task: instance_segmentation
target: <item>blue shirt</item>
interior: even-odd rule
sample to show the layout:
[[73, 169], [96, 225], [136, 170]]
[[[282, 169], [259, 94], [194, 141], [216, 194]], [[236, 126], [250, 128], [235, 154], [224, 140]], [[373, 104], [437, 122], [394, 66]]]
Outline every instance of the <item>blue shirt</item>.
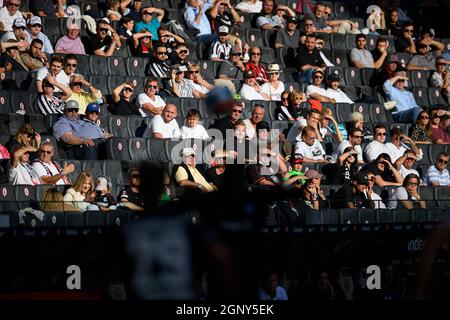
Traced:
[[412, 93], [406, 90], [400, 90], [393, 86], [389, 80], [386, 80], [383, 85], [383, 88], [386, 93], [388, 100], [396, 101], [396, 105], [397, 111], [392, 113], [394, 114], [415, 108], [419, 108], [416, 102]]
[[198, 26], [195, 22], [195, 19], [197, 15], [199, 9], [188, 5], [184, 13], [184, 18], [187, 25], [189, 29], [195, 29], [199, 30], [199, 35], [211, 34], [212, 33], [211, 28], [211, 26], [207, 16], [205, 12], [212, 6], [211, 0], [207, 0], [203, 7], [203, 12], [201, 16], [200, 23]]
[[446, 186], [450, 185], [450, 179], [449, 172], [446, 168], [441, 172], [437, 169], [435, 165], [431, 165], [428, 169], [426, 174], [424, 178], [428, 186], [431, 186], [433, 182], [437, 182], [441, 186]]
[[[39, 31], [37, 38], [41, 40], [43, 43], [42, 51], [48, 54], [53, 54], [54, 52], [52, 45], [49, 39], [44, 33], [40, 32]], [[35, 39], [28, 30], [25, 31], [28, 33], [29, 37], [31, 40]]]
[[64, 133], [68, 131], [72, 132], [74, 136], [86, 139], [104, 139], [103, 130], [97, 125], [87, 120], [83, 119], [72, 120], [64, 115], [54, 123], [53, 128], [53, 134], [56, 139], [60, 140]]
[[156, 18], [152, 18], [152, 19], [149, 24], [146, 23], [142, 21], [137, 23], [135, 26], [135, 32], [139, 32], [144, 28], [151, 32], [153, 41], [154, 40], [159, 40], [158, 37], [158, 29], [160, 26], [160, 21]]

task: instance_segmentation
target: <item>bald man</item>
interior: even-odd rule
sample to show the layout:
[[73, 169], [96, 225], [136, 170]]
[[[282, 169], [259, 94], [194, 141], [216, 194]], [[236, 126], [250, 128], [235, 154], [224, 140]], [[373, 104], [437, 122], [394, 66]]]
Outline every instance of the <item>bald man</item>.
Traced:
[[154, 116], [144, 134], [144, 137], [151, 137], [156, 139], [160, 139], [181, 138], [181, 133], [178, 124], [176, 120], [177, 112], [177, 107], [173, 104], [167, 104], [163, 110], [162, 115], [158, 115]]

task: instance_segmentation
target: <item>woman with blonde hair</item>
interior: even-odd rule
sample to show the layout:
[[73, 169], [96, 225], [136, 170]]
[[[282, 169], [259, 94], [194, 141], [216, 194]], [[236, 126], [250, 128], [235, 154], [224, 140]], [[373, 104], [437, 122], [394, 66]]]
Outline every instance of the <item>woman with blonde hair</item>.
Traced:
[[64, 196], [63, 201], [77, 208], [82, 211], [86, 211], [90, 205], [95, 196], [94, 187], [94, 182], [93, 177], [90, 172], [86, 171], [81, 171], [78, 175], [72, 187], [67, 190]]
[[72, 211], [80, 211], [80, 209], [70, 204], [64, 203], [64, 199], [62, 193], [52, 186], [51, 188], [46, 189], [43, 195], [43, 198], [41, 202], [41, 209], [44, 213], [49, 212]]

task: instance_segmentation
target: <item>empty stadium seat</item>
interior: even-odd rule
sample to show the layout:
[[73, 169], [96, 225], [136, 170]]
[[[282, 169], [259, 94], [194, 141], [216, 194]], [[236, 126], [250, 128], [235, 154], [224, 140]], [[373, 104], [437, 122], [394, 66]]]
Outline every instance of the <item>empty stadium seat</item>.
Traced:
[[267, 47], [260, 47], [261, 55], [261, 62], [267, 64], [271, 64], [276, 62], [275, 53], [274, 49]]
[[41, 134], [48, 132], [47, 128], [45, 126], [44, 117], [40, 114], [26, 114], [25, 118], [25, 122], [28, 123], [30, 123], [33, 127], [35, 131]]
[[337, 74], [339, 76], [340, 80], [340, 82], [342, 82], [344, 78], [344, 68], [335, 66], [337, 67], [328, 67], [326, 71], [326, 76], [330, 75], [331, 74]]
[[200, 67], [201, 74], [204, 79], [212, 80], [216, 78], [216, 71], [215, 66], [213, 61], [205, 60], [200, 60], [198, 63]]
[[196, 98], [182, 98], [181, 101], [180, 109], [178, 111], [178, 115], [180, 115], [185, 118], [189, 110], [193, 109], [198, 110], [198, 99]]
[[362, 224], [369, 224], [376, 223], [377, 221], [377, 210], [369, 209], [360, 209], [358, 210], [359, 218], [359, 222]]
[[334, 209], [322, 209], [320, 210], [322, 217], [322, 224], [337, 225], [339, 224], [339, 217], [338, 210]]
[[15, 201], [16, 201], [19, 208], [19, 209], [23, 209], [29, 207], [36, 207], [36, 191], [35, 186], [31, 185], [16, 185], [15, 188]]
[[127, 76], [132, 76], [145, 77], [145, 69], [147, 61], [147, 59], [146, 58], [134, 57], [130, 57], [125, 59], [124, 59], [126, 66]]
[[13, 108], [12, 102], [11, 99], [11, 91], [7, 90], [0, 90], [0, 109], [2, 114], [7, 113], [15, 112], [15, 110]]
[[90, 57], [87, 55], [76, 55], [77, 61], [77, 68], [76, 72], [82, 74], [86, 77], [90, 74], [90, 62], [89, 64]]
[[[251, 28], [251, 17], [252, 17], [250, 13], [240, 12], [239, 11], [240, 20], [237, 25], [241, 28], [246, 29]], [[234, 32], [234, 27], [233, 30]]]
[[417, 70], [415, 71], [408, 71], [407, 75], [412, 84], [412, 86], [417, 87], [426, 87], [428, 86], [427, 81], [427, 72], [422, 70]]
[[[106, 58], [107, 62], [108, 70], [109, 75], [122, 76], [124, 77], [128, 75], [126, 67], [125, 68], [124, 58], [118, 57], [113, 57], [115, 56]], [[112, 87], [111, 90], [113, 89]]]
[[352, 110], [353, 106], [350, 104], [341, 103], [337, 103], [336, 105], [335, 103], [335, 112], [336, 120], [339, 122], [343, 122], [348, 121], [349, 114], [353, 111]]
[[103, 175], [103, 166], [102, 161], [96, 160], [82, 160], [81, 163], [82, 171], [88, 171], [92, 174], [95, 184], [95, 180], [100, 176]]
[[291, 92], [295, 90], [300, 90], [300, 86], [299, 86], [298, 82], [286, 82], [285, 85], [285, 90], [289, 92]]
[[126, 139], [124, 138], [113, 137], [106, 140], [106, 149], [107, 159], [124, 160], [131, 160], [130, 157], [128, 147], [128, 143]]
[[[332, 49], [333, 47], [333, 51], [338, 50], [348, 50], [348, 48], [346, 46], [346, 37], [344, 34], [338, 33], [333, 33], [330, 38]], [[354, 41], [352, 45], [350, 48], [353, 48], [354, 46]]]
[[445, 101], [440, 88], [435, 87], [432, 87], [428, 88], [428, 95], [430, 106], [441, 105], [446, 105], [446, 101]]
[[[350, 7], [351, 7], [348, 3], [342, 2], [335, 2], [333, 3], [334, 7], [334, 16], [337, 18], [349, 18], [350, 16]], [[362, 28], [362, 26], [358, 26], [361, 28]]]
[[60, 26], [60, 21], [57, 17], [53, 16], [44, 16], [46, 17], [41, 17], [42, 25], [42, 32], [45, 34], [49, 37], [50, 37], [56, 34], [60, 34], [61, 33]]
[[450, 188], [448, 187], [436, 187], [436, 198], [438, 201], [439, 207], [447, 209], [450, 208]]
[[354, 87], [363, 85], [360, 77], [360, 73], [358, 69], [354, 67], [349, 67], [344, 69], [344, 77], [346, 85], [352, 86]]
[[399, 59], [400, 64], [404, 65], [406, 68], [406, 66], [413, 55], [409, 53], [405, 52], [398, 52], [397, 55]]
[[0, 134], [5, 135], [15, 135], [19, 128], [25, 123], [23, 115], [16, 113], [0, 113]]
[[89, 82], [91, 82], [94, 87], [99, 90], [103, 93], [107, 93], [109, 92], [108, 81], [108, 77], [103, 75], [90, 75], [89, 78]]
[[108, 67], [107, 58], [102, 56], [90, 55], [89, 58], [89, 63], [90, 73], [94, 75], [105, 75], [103, 76], [109, 75], [108, 71]]
[[370, 51], [374, 50], [376, 46], [376, 42], [379, 37], [378, 35], [367, 35], [367, 43], [366, 48], [369, 52]]
[[415, 100], [419, 106], [420, 107], [428, 107], [429, 105], [428, 93], [428, 89], [424, 87], [415, 87], [417, 88], [413, 88], [413, 92]]
[[22, 114], [31, 114], [35, 113], [32, 105], [33, 101], [31, 100], [31, 96], [21, 91], [12, 91], [11, 94], [11, 104], [13, 108], [13, 112], [19, 113]]
[[274, 29], [265, 29], [267, 30], [262, 30], [263, 34], [264, 46], [266, 47], [275, 48], [276, 33], [277, 35], [278, 30]]
[[[429, 211], [426, 209], [417, 208], [412, 210], [412, 221], [415, 222], [425, 222], [429, 220], [428, 217]], [[427, 203], [427, 209], [428, 207], [428, 201]]]
[[97, 211], [87, 211], [85, 214], [85, 226], [93, 228], [97, 227], [102, 227], [106, 226], [106, 217], [105, 213]]
[[431, 209], [435, 208], [439, 208], [438, 202], [436, 200], [436, 188], [434, 187], [420, 186], [418, 190], [419, 193], [422, 199], [426, 201], [426, 208]]
[[394, 211], [393, 209], [394, 219], [394, 223], [408, 223], [412, 221], [412, 210], [404, 209], [395, 209]]
[[130, 156], [131, 160], [147, 160], [149, 159], [147, 147], [147, 139], [143, 138], [133, 138], [129, 139], [129, 148]]
[[263, 39], [263, 35], [261, 29], [257, 28], [254, 29], [252, 28], [246, 30], [246, 39], [248, 44], [250, 48], [253, 47], [262, 47], [264, 46]]
[[128, 136], [131, 137], [142, 137], [144, 133], [148, 126], [145, 119], [141, 116], [135, 115], [130, 115], [132, 116], [127, 116], [127, 120]]
[[339, 212], [339, 220], [340, 224], [359, 224], [359, 217], [358, 210], [352, 209], [340, 209]]
[[15, 188], [13, 185], [9, 184], [2, 184], [4, 185], [0, 185], [0, 211], [14, 211], [18, 209], [17, 204], [15, 201]]
[[48, 228], [59, 228], [64, 227], [65, 223], [64, 214], [63, 212], [47, 212], [44, 216], [43, 227]]
[[361, 69], [360, 70], [360, 76], [362, 84], [366, 86], [370, 86], [372, 77], [374, 75], [375, 71], [375, 69], [371, 68], [363, 68]]
[[122, 165], [120, 160], [107, 160], [103, 161], [103, 174], [107, 176], [111, 181], [114, 185], [124, 184], [127, 179], [127, 172], [123, 171]]
[[154, 139], [150, 138], [152, 139], [147, 139], [147, 148], [149, 159], [149, 160], [160, 161], [169, 161], [170, 159], [166, 156], [165, 145], [165, 140], [161, 139]]
[[198, 107], [200, 114], [203, 119], [217, 119], [218, 117], [217, 113], [214, 112], [211, 108], [207, 106], [206, 101], [206, 99], [201, 99], [200, 101], [199, 99]]
[[316, 210], [306, 210], [305, 213], [305, 224], [308, 225], [322, 225], [322, 216], [320, 211]]
[[370, 116], [370, 121], [373, 122], [392, 122], [392, 120], [390, 112], [386, 111], [383, 105], [377, 104], [372, 104], [369, 106]]

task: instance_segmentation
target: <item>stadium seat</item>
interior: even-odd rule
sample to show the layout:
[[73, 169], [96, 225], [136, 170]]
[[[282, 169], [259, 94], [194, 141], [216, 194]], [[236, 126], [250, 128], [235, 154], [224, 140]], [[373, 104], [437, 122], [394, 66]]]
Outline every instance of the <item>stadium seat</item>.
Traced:
[[181, 98], [181, 103], [180, 107], [178, 111], [178, 115], [183, 117], [187, 117], [186, 116], [189, 110], [193, 109], [198, 110], [198, 99], [196, 98], [183, 98], [182, 100]]
[[[365, 103], [357, 102], [352, 105], [350, 105], [350, 110], [348, 113], [344, 113], [345, 116], [346, 114], [346, 122], [348, 119], [348, 115], [352, 112], [359, 112], [363, 115], [365, 122], [369, 122], [370, 120], [370, 105]], [[344, 110], [347, 111], [347, 109]]]
[[90, 75], [89, 78], [89, 82], [91, 82], [94, 87], [99, 90], [104, 94], [109, 92], [108, 81], [108, 77], [107, 77], [103, 75]]
[[45, 228], [51, 228], [49, 229], [55, 228], [59, 228], [64, 227], [65, 223], [65, 219], [64, 214], [63, 212], [46, 212], [42, 226]]
[[[240, 20], [237, 25], [240, 27], [238, 28], [246, 29], [251, 28], [251, 14], [243, 12], [239, 12]], [[234, 32], [234, 27], [233, 30]]]
[[418, 191], [422, 199], [426, 201], [426, 208], [431, 209], [435, 208], [439, 208], [439, 203], [435, 200], [437, 199], [436, 194], [436, 188], [434, 187], [420, 186]]
[[90, 73], [93, 75], [105, 75], [103, 76], [109, 75], [107, 58], [102, 56], [90, 55], [89, 58], [89, 63]]
[[261, 62], [267, 64], [271, 64], [276, 62], [275, 53], [274, 49], [267, 47], [260, 47], [261, 55]]
[[12, 103], [11, 98], [11, 91], [5, 90], [0, 90], [0, 109], [2, 114], [15, 112], [15, 109], [14, 111]]
[[73, 173], [67, 175], [67, 177], [73, 185], [78, 175], [82, 170], [82, 164], [80, 160], [69, 159], [71, 160], [67, 160], [59, 161], [62, 166], [64, 163], [64, 162], [68, 164], [73, 164], [75, 169]]
[[426, 87], [428, 86], [427, 81], [427, 72], [422, 70], [417, 70], [419, 71], [409, 71], [407, 72], [407, 76], [411, 82], [413, 87]]
[[120, 160], [106, 160], [104, 161], [103, 162], [103, 166], [102, 170], [103, 174], [107, 176], [111, 181], [113, 184], [117, 185], [121, 184], [125, 184], [125, 183], [127, 175], [126, 171], [125, 174], [122, 169], [122, 165]]
[[128, 215], [126, 211], [118, 210], [114, 210], [116, 211], [111, 211], [106, 214], [106, 222], [107, 226], [112, 227], [120, 227], [128, 221]]
[[413, 55], [409, 53], [405, 52], [398, 52], [397, 55], [399, 59], [400, 64], [404, 65], [406, 68], [406, 66]]
[[431, 144], [433, 145], [429, 145], [429, 150], [428, 148], [429, 156], [429, 162], [427, 163], [435, 163], [436, 160], [439, 153], [443, 152], [447, 152], [446, 147], [445, 145], [439, 144]]
[[13, 108], [13, 112], [19, 113], [22, 114], [31, 114], [35, 113], [32, 106], [31, 96], [24, 93], [25, 92], [17, 91], [12, 91], [11, 94], [11, 104]]
[[347, 224], [359, 224], [359, 217], [358, 210], [352, 209], [340, 209], [339, 212], [339, 222], [344, 225]]
[[59, 19], [55, 16], [44, 16], [46, 17], [41, 17], [42, 25], [42, 32], [49, 37], [50, 37], [56, 34], [60, 34], [61, 32], [60, 27], [60, 23]]
[[147, 59], [146, 58], [134, 57], [130, 57], [124, 59], [126, 66], [127, 76], [132, 76], [145, 77], [145, 69], [147, 61]]
[[429, 105], [428, 93], [428, 89], [424, 87], [414, 87], [413, 90], [414, 97], [419, 107], [428, 107]]
[[35, 186], [31, 185], [16, 185], [15, 188], [15, 201], [16, 201], [19, 208], [19, 209], [23, 209], [28, 207], [32, 207], [36, 208], [36, 191]]
[[336, 120], [339, 122], [344, 122], [348, 121], [349, 114], [353, 111], [352, 110], [353, 106], [350, 104], [341, 103], [337, 103], [336, 105], [335, 103], [335, 110]]
[[342, 84], [344, 77], [344, 68], [335, 66], [337, 67], [328, 67], [326, 70], [326, 77], [331, 74], [334, 74], [332, 73], [339, 75], [340, 81]]
[[396, 52], [395, 45], [395, 41], [394, 36], [390, 35], [384, 35], [382, 36], [386, 39], [388, 47], [387, 48], [389, 54], [395, 54]]
[[393, 209], [394, 219], [394, 223], [408, 223], [412, 221], [412, 210], [406, 209], [395, 209], [394, 211]]
[[377, 219], [377, 210], [369, 209], [360, 209], [358, 210], [359, 218], [359, 222], [362, 224], [369, 224], [376, 223]]
[[299, 82], [286, 82], [285, 85], [285, 90], [289, 92], [291, 92], [295, 90], [299, 90], [300, 88], [299, 84], [297, 83]]
[[429, 88], [428, 89], [428, 95], [430, 106], [442, 105], [446, 105], [446, 102], [443, 97], [441, 91], [441, 89], [436, 87], [431, 87]]
[[360, 77], [363, 85], [368, 86], [370, 86], [372, 77], [374, 75], [375, 71], [375, 69], [371, 68], [363, 68], [361, 69], [360, 70]]
[[87, 211], [85, 214], [85, 225], [86, 227], [97, 228], [106, 226], [106, 217], [105, 213], [97, 211]]
[[[429, 211], [426, 209], [418, 208], [412, 210], [412, 221], [420, 223], [425, 222], [429, 220], [428, 217]], [[429, 201], [428, 203], [427, 201], [427, 208], [428, 208]]]
[[200, 99], [198, 104], [198, 108], [201, 116], [203, 119], [216, 119], [218, 118], [218, 114], [214, 112], [211, 108], [208, 107], [206, 103], [206, 99]]
[[103, 16], [97, 2], [91, 1], [82, 1], [80, 7], [82, 16], [83, 15], [88, 15], [96, 19], [100, 18]]
[[378, 35], [367, 35], [367, 43], [366, 48], [369, 52], [370, 51], [374, 50], [376, 46], [376, 42], [379, 37]]
[[339, 224], [339, 215], [338, 210], [334, 209], [321, 209], [322, 220], [322, 224], [337, 225]]
[[369, 106], [370, 114], [370, 118], [369, 118], [371, 122], [392, 122], [391, 116], [389, 112], [385, 110], [384, 106], [383, 106], [379, 104], [372, 104]]
[[2, 184], [4, 185], [0, 185], [0, 211], [14, 211], [18, 209], [17, 203], [15, 201], [15, 188], [13, 185], [9, 184]]
[[209, 60], [201, 60], [197, 63], [199, 64], [202, 77], [207, 80], [212, 80], [216, 78], [216, 71], [215, 69], [214, 62]]
[[[350, 6], [348, 3], [340, 2], [334, 2], [333, 4], [334, 6], [334, 10], [333, 10], [335, 18], [349, 18], [350, 16]], [[362, 26], [359, 27], [362, 28]]]
[[342, 44], [339, 45], [339, 49], [345, 49], [349, 51], [349, 50], [353, 49], [356, 45], [355, 43], [356, 39], [356, 35], [352, 34], [345, 34], [344, 45], [346, 47], [342, 48]]
[[332, 63], [337, 67], [349, 67], [347, 54], [346, 50], [338, 50], [334, 49], [332, 53]]
[[0, 113], [0, 134], [5, 135], [15, 135], [19, 128], [25, 123], [23, 115], [16, 113]]
[[[64, 225], [67, 229], [65, 230], [67, 235], [68, 234], [73, 235], [77, 234], [80, 230], [78, 230], [82, 228], [85, 226], [84, 221], [84, 213], [76, 212], [65, 212], [64, 216], [65, 222], [64, 220]], [[75, 229], [78, 231], [74, 232], [74, 230]]]
[[344, 69], [344, 77], [346, 85], [352, 86], [354, 87], [363, 85], [360, 77], [360, 73], [358, 69], [354, 67], [349, 67]]
[[355, 101], [359, 99], [358, 92], [358, 88], [355, 88], [354, 86], [348, 85], [350, 86], [341, 86], [341, 89], [348, 97], [350, 99], [353, 101]]
[[160, 161], [168, 161], [171, 159], [166, 156], [165, 145], [165, 140], [160, 139], [156, 139], [150, 138], [152, 139], [147, 139], [147, 148], [149, 159], [149, 160]]
[[[331, 42], [331, 47], [333, 48], [333, 52], [336, 50], [348, 50], [348, 48], [346, 46], [346, 37], [344, 34], [338, 33], [332, 33], [331, 36], [330, 40]], [[354, 41], [351, 47], [352, 49], [354, 46]]]
[[127, 80], [125, 76], [116, 75], [118, 76], [110, 75], [112, 76], [108, 76], [108, 93], [111, 94], [112, 94], [114, 88], [115, 88], [123, 83]]
[[126, 139], [124, 138], [120, 138], [114, 137], [106, 140], [106, 149], [107, 159], [124, 160], [131, 160], [130, 157], [128, 149], [128, 143]]
[[26, 123], [30, 123], [33, 127], [35, 131], [41, 134], [47, 133], [48, 131], [46, 127], [45, 128], [44, 117], [40, 114], [29, 114], [25, 115], [25, 121]]
[[317, 210], [306, 210], [305, 213], [305, 221], [306, 225], [322, 225], [322, 221], [321, 212]]
[[450, 208], [450, 188], [448, 187], [436, 187], [436, 199], [438, 199], [438, 203], [440, 208], [444, 208], [446, 209]]
[[103, 175], [103, 165], [102, 161], [96, 160], [82, 160], [81, 163], [82, 171], [88, 171], [92, 174], [95, 184], [95, 180], [101, 175]]
[[76, 55], [77, 61], [77, 68], [76, 72], [81, 74], [85, 76], [86, 79], [90, 73], [90, 65], [89, 61], [90, 59], [88, 55]]
[[120, 57], [109, 57], [107, 58], [106, 58], [108, 69], [108, 71], [109, 75], [126, 77], [127, 75], [127, 70], [125, 66], [124, 59]]
[[277, 35], [278, 30], [274, 29], [265, 29], [267, 30], [262, 30], [264, 39], [264, 46], [266, 47], [275, 48], [276, 33]]
[[127, 120], [128, 136], [131, 137], [142, 137], [148, 125], [146, 122], [145, 118], [139, 115], [130, 115], [132, 116], [127, 116]]
[[171, 8], [171, 4], [170, 4], [169, 0], [151, 0], [152, 6], [156, 8], [167, 9]]
[[129, 144], [129, 148], [130, 156], [131, 160], [148, 160], [149, 158], [147, 148], [147, 142], [145, 138], [132, 138], [128, 140]]
[[134, 87], [135, 92], [138, 94], [138, 93], [142, 93], [144, 89], [144, 84], [145, 78], [137, 76], [128, 76], [126, 79], [126, 81], [132, 83]]

